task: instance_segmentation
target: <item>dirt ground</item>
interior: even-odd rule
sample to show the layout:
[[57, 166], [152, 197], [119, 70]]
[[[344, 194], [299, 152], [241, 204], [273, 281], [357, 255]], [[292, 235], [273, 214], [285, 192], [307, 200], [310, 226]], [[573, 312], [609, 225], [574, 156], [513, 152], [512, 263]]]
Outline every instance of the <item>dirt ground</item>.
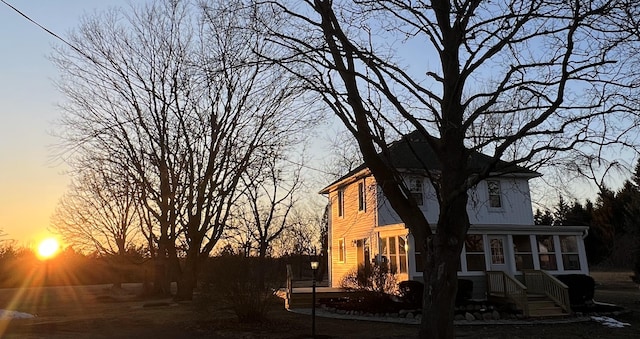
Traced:
[[[141, 287], [137, 284], [124, 285], [124, 290], [113, 291], [107, 285], [13, 289], [0, 289], [0, 308], [35, 314], [35, 319], [0, 319], [0, 338], [220, 338], [309, 338], [311, 333], [311, 317], [286, 311], [281, 300], [275, 299], [270, 307], [269, 321], [261, 324], [246, 325], [238, 323], [231, 308], [220, 305], [207, 313], [201, 312], [197, 302], [176, 304], [167, 299], [161, 300], [140, 300], [135, 297]], [[592, 272], [596, 282], [596, 300], [623, 306], [627, 312], [613, 318], [631, 324], [622, 328], [609, 328], [593, 321], [576, 323], [542, 324], [534, 322], [526, 324], [492, 325], [480, 322], [474, 325], [456, 325], [456, 336], [460, 338], [560, 338], [564, 339], [583, 338], [640, 338], [640, 290], [629, 278], [629, 272]], [[414, 325], [322, 318], [316, 318], [316, 331], [320, 338], [405, 338], [416, 337], [418, 327]]]

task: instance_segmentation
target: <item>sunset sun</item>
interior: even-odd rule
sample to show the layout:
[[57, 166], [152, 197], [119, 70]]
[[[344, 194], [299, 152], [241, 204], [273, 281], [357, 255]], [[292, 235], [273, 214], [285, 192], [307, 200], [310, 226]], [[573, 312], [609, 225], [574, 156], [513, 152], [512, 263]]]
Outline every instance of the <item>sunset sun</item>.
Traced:
[[38, 247], [38, 256], [42, 259], [48, 259], [56, 255], [59, 249], [59, 242], [54, 238], [47, 238], [42, 241]]

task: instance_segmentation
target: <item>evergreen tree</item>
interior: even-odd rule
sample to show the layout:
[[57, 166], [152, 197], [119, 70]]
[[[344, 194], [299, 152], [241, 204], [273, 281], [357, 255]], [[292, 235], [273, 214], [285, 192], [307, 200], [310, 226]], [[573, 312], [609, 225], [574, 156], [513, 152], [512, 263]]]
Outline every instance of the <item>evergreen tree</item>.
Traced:
[[564, 199], [562, 195], [560, 195], [559, 200], [554, 212], [554, 221], [553, 225], [556, 226], [568, 225], [567, 222], [567, 215], [569, 214], [570, 208], [569, 206]]
[[534, 216], [534, 224], [537, 225], [553, 225], [554, 221], [554, 219], [553, 215], [550, 210], [546, 209], [545, 208], [544, 214], [540, 209], [536, 209], [536, 212]]

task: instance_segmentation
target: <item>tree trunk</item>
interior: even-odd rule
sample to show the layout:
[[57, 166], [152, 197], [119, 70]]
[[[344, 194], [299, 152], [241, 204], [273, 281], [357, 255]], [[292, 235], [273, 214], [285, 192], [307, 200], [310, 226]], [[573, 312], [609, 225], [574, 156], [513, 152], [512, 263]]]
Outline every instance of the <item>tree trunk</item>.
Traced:
[[154, 259], [154, 274], [153, 295], [164, 296], [170, 295], [170, 285], [167, 274], [168, 261], [167, 260], [167, 250], [166, 239], [161, 238], [158, 247], [158, 251], [156, 256]]
[[193, 300], [193, 293], [197, 285], [198, 264], [199, 256], [199, 252], [196, 251], [200, 246], [194, 248], [190, 247], [187, 255], [185, 259], [184, 266], [177, 282], [177, 292], [174, 298], [176, 300]]
[[[425, 271], [425, 281], [423, 299], [423, 316], [420, 331], [420, 338], [454, 338], [454, 331], [453, 322], [455, 302], [455, 297], [457, 289], [457, 270], [459, 259], [459, 253], [455, 248], [447, 246], [442, 246], [430, 255], [434, 256], [427, 260], [437, 265], [430, 265], [429, 269]], [[444, 241], [441, 237], [435, 236], [434, 243]]]
[[424, 246], [426, 255], [424, 275], [423, 314], [420, 331], [420, 338], [454, 338], [454, 328], [453, 324], [455, 300], [457, 289], [457, 272], [460, 260], [460, 255], [466, 234], [470, 224], [467, 212], [468, 195], [464, 189], [464, 176], [456, 174], [465, 172], [452, 170], [446, 175], [444, 170], [440, 183], [441, 188], [440, 214], [436, 232], [431, 239], [425, 239]]

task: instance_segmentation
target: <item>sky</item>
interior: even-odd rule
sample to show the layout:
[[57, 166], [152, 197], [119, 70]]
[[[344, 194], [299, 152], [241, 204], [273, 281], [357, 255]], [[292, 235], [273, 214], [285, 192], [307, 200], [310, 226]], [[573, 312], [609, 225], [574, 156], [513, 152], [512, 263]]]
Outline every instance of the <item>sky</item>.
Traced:
[[[15, 239], [18, 246], [33, 246], [48, 235], [49, 220], [59, 199], [64, 193], [68, 184], [64, 165], [52, 160], [54, 153], [53, 147], [57, 140], [50, 134], [54, 127], [53, 122], [59, 118], [61, 110], [56, 106], [65, 99], [55, 88], [53, 82], [59, 72], [48, 58], [54, 45], [60, 42], [0, 1], [0, 228], [6, 235], [3, 239]], [[79, 25], [79, 19], [84, 15], [116, 6], [127, 6], [127, 0], [4, 0], [34, 20], [62, 37]]]

